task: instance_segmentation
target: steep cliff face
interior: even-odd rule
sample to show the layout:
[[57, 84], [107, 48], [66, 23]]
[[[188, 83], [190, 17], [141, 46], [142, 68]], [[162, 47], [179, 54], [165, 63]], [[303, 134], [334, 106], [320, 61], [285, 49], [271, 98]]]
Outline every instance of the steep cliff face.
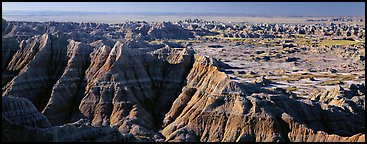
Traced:
[[[137, 135], [143, 135], [159, 128], [164, 115], [169, 108], [172, 102], [179, 93], [184, 83], [184, 79], [190, 69], [192, 55], [184, 55], [184, 53], [160, 53], [161, 57], [152, 54], [142, 53], [140, 50], [130, 49], [123, 43], [118, 42], [109, 52], [107, 57], [108, 50], [105, 54], [107, 58], [103, 65], [98, 61], [98, 57], [92, 56], [96, 59], [87, 72], [87, 76], [88, 84], [85, 90], [85, 95], [79, 107], [84, 116], [92, 120], [92, 125], [99, 126], [118, 126], [120, 131], [124, 133], [131, 133]], [[174, 57], [188, 57], [181, 61]]]
[[29, 49], [22, 49], [17, 52], [13, 57], [11, 61], [8, 66], [10, 70], [20, 70], [16, 77], [15, 77], [5, 86], [5, 90], [3, 93], [3, 95], [15, 97], [24, 97], [32, 101], [32, 102], [36, 107], [39, 111], [42, 111], [50, 97], [52, 87], [59, 78], [64, 70], [66, 63], [67, 63], [66, 54], [67, 37], [62, 34], [48, 35], [50, 34], [44, 34], [38, 39], [34, 43]]
[[71, 40], [67, 47], [67, 57], [68, 61], [63, 73], [52, 88], [51, 96], [42, 112], [47, 116], [52, 123], [57, 125], [62, 124], [75, 120], [74, 114], [80, 102], [83, 95], [83, 90], [85, 86], [85, 70], [88, 68], [90, 60], [89, 54], [94, 50], [89, 46], [83, 43]]
[[130, 40], [118, 41], [113, 45], [109, 46], [101, 42], [92, 43], [79, 42], [70, 34], [58, 32], [31, 36], [24, 40], [13, 37], [3, 37], [2, 92], [3, 107], [2, 114], [2, 141], [186, 141], [220, 141], [224, 142], [235, 141], [257, 142], [262, 141], [300, 141], [304, 142], [321, 141], [345, 141], [349, 142], [364, 141], [365, 134], [364, 91], [364, 85], [355, 85], [346, 90], [339, 88], [319, 94], [309, 99], [293, 99], [279, 92], [264, 89], [255, 83], [237, 83], [222, 71], [223, 67], [229, 66], [213, 58], [197, 55], [190, 48], [174, 48], [166, 47], [158, 49], [153, 48], [141, 49], [136, 47], [134, 39]]

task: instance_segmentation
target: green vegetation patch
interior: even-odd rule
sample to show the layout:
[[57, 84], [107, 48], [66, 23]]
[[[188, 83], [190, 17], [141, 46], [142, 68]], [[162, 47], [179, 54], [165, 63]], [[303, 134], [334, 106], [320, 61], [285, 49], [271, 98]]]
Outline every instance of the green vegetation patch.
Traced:
[[150, 44], [161, 44], [165, 41], [161, 39], [155, 39], [157, 40], [149, 41], [144, 41]]
[[251, 74], [234, 74], [237, 76], [243, 78], [254, 78], [262, 76], [263, 75]]
[[274, 78], [270, 79], [272, 80], [283, 81], [297, 81], [302, 79], [311, 78], [317, 78], [315, 79], [322, 78], [328, 78], [334, 80], [346, 81], [355, 80], [357, 77], [357, 75], [352, 75], [354, 74], [348, 75], [337, 74], [323, 73], [318, 74], [304, 73], [298, 73], [294, 74], [283, 74], [284, 77]]
[[357, 44], [359, 43], [357, 41], [345, 40], [323, 40], [322, 42], [318, 43], [318, 45], [329, 46], [343, 46]]
[[218, 39], [222, 37], [220, 35], [216, 35], [214, 36], [203, 36], [203, 38], [213, 39], [216, 38]]
[[342, 84], [344, 83], [340, 80], [327, 80], [322, 82], [318, 85], [324, 86], [329, 85], [333, 85]]
[[287, 87], [283, 89], [286, 89], [284, 90], [291, 91], [297, 91], [299, 89], [295, 87]]
[[303, 34], [291, 34], [290, 37], [297, 38], [303, 38], [307, 35]]
[[214, 39], [219, 39], [231, 41], [242, 41], [247, 39], [245, 38], [240, 38], [228, 37], [224, 37], [220, 35], [215, 35], [217, 36], [203, 36], [203, 38]]
[[195, 39], [189, 39], [187, 40], [173, 40], [173, 42], [180, 43], [202, 43], [203, 41]]

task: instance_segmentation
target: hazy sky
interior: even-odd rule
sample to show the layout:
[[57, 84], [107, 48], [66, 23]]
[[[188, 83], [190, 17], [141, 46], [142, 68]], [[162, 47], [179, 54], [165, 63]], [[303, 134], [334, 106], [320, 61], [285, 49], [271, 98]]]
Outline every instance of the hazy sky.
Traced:
[[254, 14], [277, 15], [301, 15], [324, 16], [339, 16], [348, 15], [365, 16], [365, 2], [2, 2], [2, 10], [43, 10], [66, 11], [84, 11], [107, 12], [167, 12], [212, 13], [233, 13]]

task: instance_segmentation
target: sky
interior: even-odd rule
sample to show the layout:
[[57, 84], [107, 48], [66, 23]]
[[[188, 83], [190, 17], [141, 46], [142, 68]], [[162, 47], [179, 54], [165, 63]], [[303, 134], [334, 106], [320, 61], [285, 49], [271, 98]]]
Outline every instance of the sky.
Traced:
[[232, 13], [270, 15], [302, 16], [365, 16], [365, 2], [2, 2], [2, 10], [5, 11], [11, 10], [32, 11], [36, 10], [39, 11], [75, 11], [104, 12], [161, 12], [184, 13]]

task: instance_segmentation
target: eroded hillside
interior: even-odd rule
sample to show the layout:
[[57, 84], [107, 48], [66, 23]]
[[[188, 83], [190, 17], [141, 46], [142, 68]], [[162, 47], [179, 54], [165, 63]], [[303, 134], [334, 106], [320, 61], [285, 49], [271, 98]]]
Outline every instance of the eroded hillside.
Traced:
[[164, 41], [160, 44], [145, 42], [148, 40], [162, 38], [186, 40], [193, 37], [193, 32], [172, 23], [161, 23], [150, 25], [146, 23], [127, 23], [117, 27], [105, 24], [85, 23], [66, 23], [50, 22], [46, 23], [16, 22], [6, 22], [3, 18], [2, 57], [2, 141], [153, 141], [160, 142], [164, 141], [241, 142], [261, 142], [265, 141], [284, 142], [328, 142], [343, 141], [350, 142], [365, 141], [365, 85], [353, 84], [347, 89], [339, 87], [305, 99], [298, 99], [281, 90], [272, 90], [262, 87], [261, 82], [239, 82], [225, 73], [225, 69], [234, 68], [218, 59], [197, 54], [193, 49], [184, 44], [175, 43]]

